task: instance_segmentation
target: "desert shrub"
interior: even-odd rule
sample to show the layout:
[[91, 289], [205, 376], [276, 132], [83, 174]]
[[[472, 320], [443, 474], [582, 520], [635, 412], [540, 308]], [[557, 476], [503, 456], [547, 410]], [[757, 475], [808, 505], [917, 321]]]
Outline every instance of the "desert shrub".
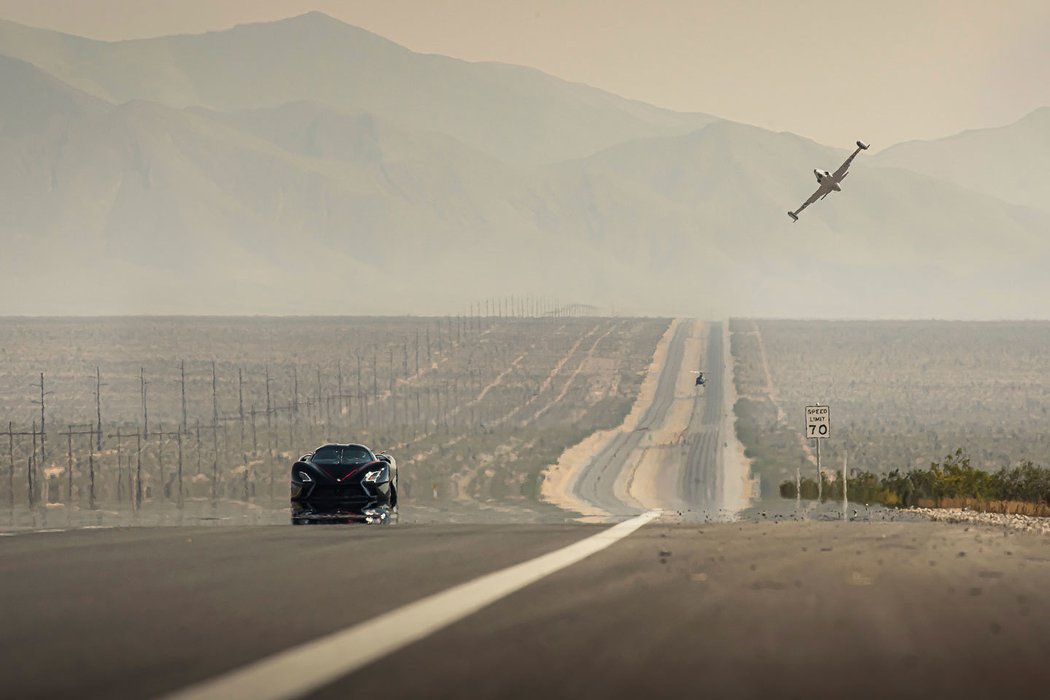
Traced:
[[[848, 478], [847, 489], [849, 498], [854, 501], [904, 507], [926, 505], [972, 507], [982, 503], [980, 509], [1001, 512], [1028, 512], [1018, 505], [990, 505], [996, 503], [1050, 506], [1050, 469], [1026, 460], [1015, 467], [989, 472], [973, 466], [969, 457], [962, 449], [958, 449], [939, 462], [931, 462], [929, 469], [916, 469], [905, 472], [897, 469], [880, 476], [868, 471], [853, 471]], [[828, 499], [842, 498], [842, 483], [824, 481], [823, 496]], [[794, 480], [785, 480], [779, 485], [780, 494], [786, 498], [794, 498], [796, 494]], [[803, 498], [816, 498], [816, 482], [804, 478], [801, 489]], [[1031, 512], [1042, 512], [1042, 508], [1034, 508]]]

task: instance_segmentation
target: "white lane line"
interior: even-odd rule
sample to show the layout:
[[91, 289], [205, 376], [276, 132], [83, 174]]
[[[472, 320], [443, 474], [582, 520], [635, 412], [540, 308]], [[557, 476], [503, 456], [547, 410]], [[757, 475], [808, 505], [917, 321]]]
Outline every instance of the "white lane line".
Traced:
[[539, 580], [605, 549], [659, 516], [660, 512], [653, 510], [618, 524], [564, 548], [456, 586], [359, 624], [273, 655], [244, 667], [166, 696], [165, 700], [228, 700], [232, 698], [251, 698], [255, 700], [284, 700], [300, 697], [403, 647], [422, 639]]

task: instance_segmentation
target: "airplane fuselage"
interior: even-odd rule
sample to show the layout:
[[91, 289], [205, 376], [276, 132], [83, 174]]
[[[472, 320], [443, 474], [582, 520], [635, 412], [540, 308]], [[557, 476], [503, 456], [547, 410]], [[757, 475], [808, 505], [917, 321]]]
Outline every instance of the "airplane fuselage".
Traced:
[[848, 173], [844, 173], [841, 178], [837, 178], [831, 173], [825, 170], [814, 169], [814, 174], [818, 183], [822, 185], [822, 188], [832, 191], [841, 191], [840, 183]]
[[814, 169], [813, 173], [819, 185], [817, 191], [796, 210], [788, 212], [788, 216], [794, 221], [798, 221], [798, 214], [804, 209], [816, 201], [824, 198], [832, 192], [842, 192], [841, 183], [848, 174], [849, 167], [855, 157], [863, 150], [867, 150], [869, 146], [865, 142], [857, 141], [855, 150], [837, 170], [833, 173], [826, 170]]

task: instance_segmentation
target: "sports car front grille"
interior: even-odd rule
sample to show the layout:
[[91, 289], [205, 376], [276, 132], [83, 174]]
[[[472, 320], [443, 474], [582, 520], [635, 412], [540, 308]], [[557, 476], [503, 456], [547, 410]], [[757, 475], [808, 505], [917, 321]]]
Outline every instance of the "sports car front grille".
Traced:
[[308, 496], [309, 500], [360, 500], [372, 498], [371, 494], [367, 492], [361, 484], [343, 484], [336, 486], [318, 484]]

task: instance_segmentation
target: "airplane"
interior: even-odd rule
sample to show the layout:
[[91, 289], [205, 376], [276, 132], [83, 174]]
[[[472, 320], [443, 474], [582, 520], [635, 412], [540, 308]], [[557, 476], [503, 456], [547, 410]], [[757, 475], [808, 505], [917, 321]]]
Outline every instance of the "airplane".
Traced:
[[869, 145], [861, 141], [856, 141], [857, 148], [833, 174], [823, 170], [814, 169], [814, 174], [819, 184], [817, 191], [794, 212], [789, 211], [788, 215], [794, 222], [798, 222], [798, 214], [808, 206], [816, 201], [825, 197], [833, 191], [841, 191], [840, 184], [848, 174], [848, 170], [853, 160], [861, 150], [867, 150]]

